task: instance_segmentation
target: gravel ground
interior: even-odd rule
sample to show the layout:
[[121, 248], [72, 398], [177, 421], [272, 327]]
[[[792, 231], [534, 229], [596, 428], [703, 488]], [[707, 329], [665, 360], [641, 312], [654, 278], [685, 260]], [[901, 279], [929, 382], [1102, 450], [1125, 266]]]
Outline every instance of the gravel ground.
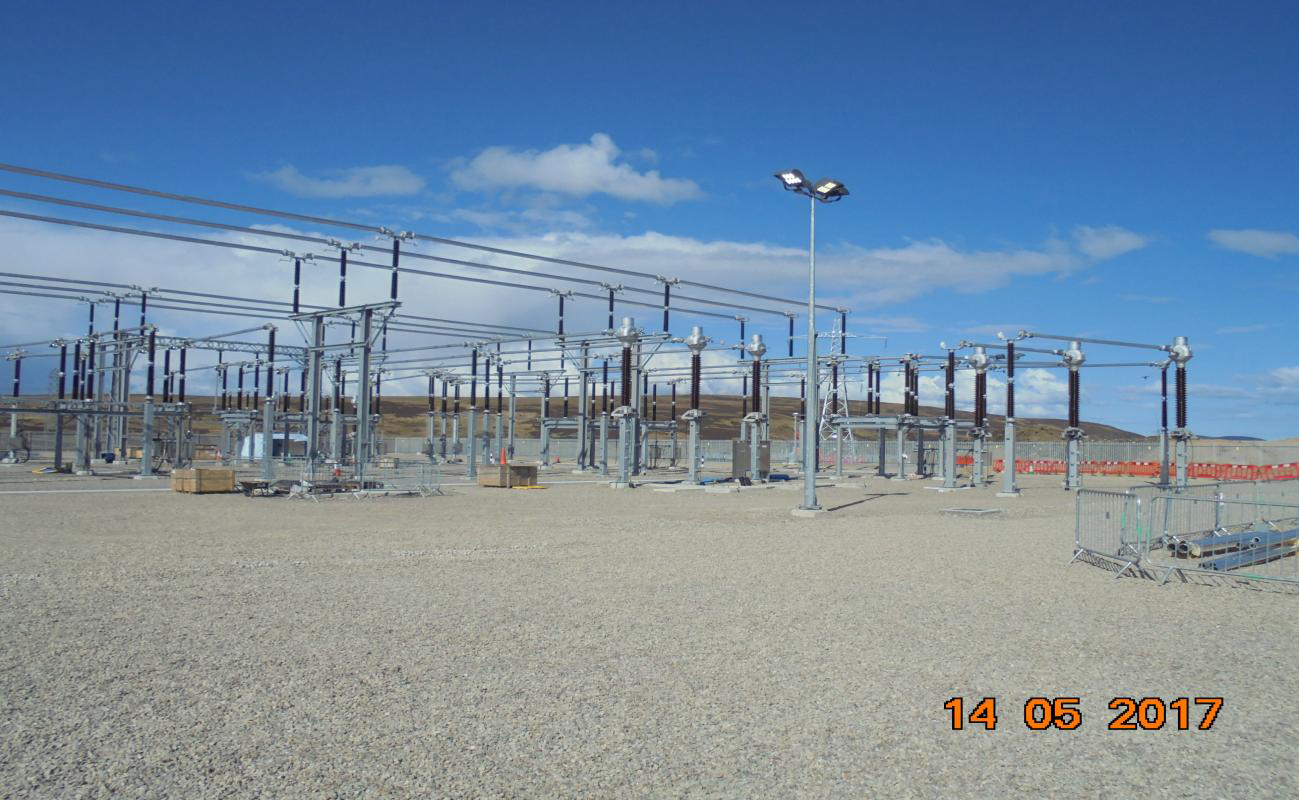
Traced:
[[[0, 797], [431, 797], [435, 796], [734, 797], [1293, 797], [1299, 794], [1296, 597], [1239, 588], [1152, 584], [1069, 560], [1074, 502], [1053, 479], [1028, 477], [1020, 499], [996, 499], [992, 489], [939, 495], [918, 482], [858, 481], [821, 492], [832, 513], [814, 521], [790, 517], [799, 493], [777, 488], [736, 494], [666, 493], [577, 484], [532, 491], [451, 488], [447, 497], [312, 501], [137, 492], [0, 495]], [[1212, 731], [1108, 731], [1113, 696], [1222, 695], [1226, 702]], [[1034, 696], [1080, 696], [1084, 722], [1076, 731], [1027, 731], [1022, 704]], [[955, 696], [998, 698], [998, 729], [951, 731], [944, 701]], [[139, 482], [25, 478], [0, 488], [141, 488]], [[977, 520], [939, 513], [947, 506], [994, 507], [1005, 512]]]

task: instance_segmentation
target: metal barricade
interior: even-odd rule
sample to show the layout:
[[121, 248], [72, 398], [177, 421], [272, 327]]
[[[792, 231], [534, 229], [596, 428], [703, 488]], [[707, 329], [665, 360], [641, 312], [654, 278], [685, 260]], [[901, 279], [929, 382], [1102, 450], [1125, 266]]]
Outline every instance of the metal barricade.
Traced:
[[1175, 575], [1185, 580], [1192, 575], [1211, 576], [1239, 581], [1269, 581], [1299, 589], [1299, 481], [1262, 481], [1196, 485], [1179, 492], [1143, 486], [1122, 493], [1080, 489], [1076, 499], [1075, 560], [1088, 556], [1121, 565], [1117, 575], [1138, 574], [1165, 582]]

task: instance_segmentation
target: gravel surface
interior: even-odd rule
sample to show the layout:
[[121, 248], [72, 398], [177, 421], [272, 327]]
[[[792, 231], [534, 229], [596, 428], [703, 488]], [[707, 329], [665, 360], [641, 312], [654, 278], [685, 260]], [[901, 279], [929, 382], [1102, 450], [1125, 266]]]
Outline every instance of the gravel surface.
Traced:
[[[822, 491], [822, 503], [839, 509], [817, 520], [793, 519], [798, 491], [780, 488], [731, 494], [665, 493], [577, 484], [532, 491], [453, 488], [447, 497], [311, 501], [135, 492], [0, 495], [0, 791], [2, 797], [662, 797], [1293, 797], [1299, 794], [1299, 698], [1295, 676], [1298, 598], [1265, 591], [1119, 580], [1092, 565], [1069, 564], [1074, 500], [1052, 479], [1027, 477], [1021, 499], [997, 499], [991, 489], [940, 495], [919, 482], [857, 481]], [[1226, 702], [1212, 731], [1108, 731], [1110, 697], [1223, 695]], [[1022, 704], [1034, 696], [1080, 696], [1084, 722], [1076, 731], [1026, 731]], [[951, 731], [945, 700], [996, 696], [998, 728]], [[50, 479], [9, 488], [140, 488], [137, 481]], [[1005, 509], [981, 519], [939, 513], [952, 505]]]

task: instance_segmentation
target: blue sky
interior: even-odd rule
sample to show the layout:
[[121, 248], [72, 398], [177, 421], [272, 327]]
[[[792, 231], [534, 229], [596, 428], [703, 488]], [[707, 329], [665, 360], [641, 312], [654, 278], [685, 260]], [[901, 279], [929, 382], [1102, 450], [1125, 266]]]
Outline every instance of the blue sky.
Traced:
[[[889, 335], [888, 352], [934, 352], [938, 342], [1022, 327], [1159, 343], [1187, 334], [1198, 355], [1192, 363], [1192, 429], [1204, 434], [1298, 435], [1299, 357], [1292, 351], [1299, 286], [1299, 110], [1293, 45], [1299, 32], [1299, 5], [1292, 3], [845, 3], [802, 7], [771, 3], [434, 4], [223, 4], [220, 8], [137, 2], [123, 6], [51, 2], [8, 12], [13, 37], [0, 56], [5, 75], [0, 146], [4, 161], [177, 191], [481, 240], [797, 296], [807, 235], [804, 204], [780, 191], [770, 173], [786, 165], [842, 179], [853, 195], [818, 216], [823, 291], [853, 308], [853, 330]], [[1145, 371], [1088, 372], [1084, 416], [1148, 432], [1156, 422]], [[91, 277], [130, 267], [83, 256], [61, 231], [48, 242], [27, 226], [0, 230], [11, 256], [71, 253], [50, 270]], [[468, 297], [477, 318], [543, 317], [550, 309]], [[2, 186], [82, 198], [74, 189], [0, 176]], [[1058, 414], [1060, 386], [1046, 378], [1032, 406]], [[1094, 361], [1131, 360], [1134, 352], [1094, 350]], [[160, 209], [136, 198], [98, 196], [98, 201]], [[735, 338], [724, 322], [702, 320], [711, 333]], [[873, 353], [880, 342], [861, 338], [851, 349]], [[39, 208], [4, 198], [3, 208]]]

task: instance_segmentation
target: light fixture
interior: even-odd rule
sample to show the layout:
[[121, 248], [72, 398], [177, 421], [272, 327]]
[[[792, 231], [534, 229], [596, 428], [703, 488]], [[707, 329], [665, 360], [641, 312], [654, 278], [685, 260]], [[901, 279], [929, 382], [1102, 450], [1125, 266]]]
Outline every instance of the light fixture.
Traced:
[[807, 185], [807, 180], [801, 171], [796, 169], [792, 169], [775, 173], [775, 177], [781, 180], [784, 186], [788, 190], [796, 190]]
[[849, 194], [848, 190], [839, 182], [829, 179], [823, 179], [817, 182], [815, 190], [819, 198], [827, 202], [839, 199]]

